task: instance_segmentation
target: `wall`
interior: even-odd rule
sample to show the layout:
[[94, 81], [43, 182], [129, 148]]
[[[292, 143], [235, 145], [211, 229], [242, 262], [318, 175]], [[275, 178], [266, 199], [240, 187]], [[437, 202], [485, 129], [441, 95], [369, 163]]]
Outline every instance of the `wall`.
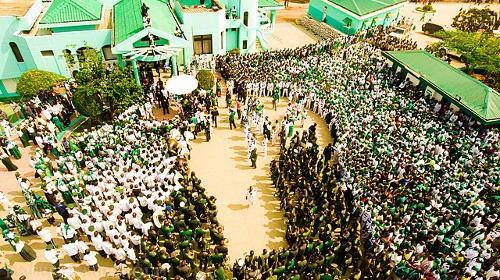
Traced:
[[236, 30], [230, 29], [226, 29], [226, 51], [228, 51], [228, 52], [236, 48], [238, 48], [238, 44], [239, 40], [238, 39], [239, 29], [234, 29]]
[[[239, 38], [239, 47], [241, 53], [255, 52], [256, 34], [258, 27], [259, 29], [258, 14], [258, 0], [245, 0], [240, 2], [240, 12], [239, 14], [243, 24], [244, 12], [248, 12], [248, 26], [243, 25], [240, 29]], [[247, 42], [247, 49], [243, 49], [243, 42], [245, 39]]]
[[[26, 45], [25, 41], [17, 36], [13, 35], [18, 32], [19, 22], [15, 17], [0, 17], [0, 34], [0, 80], [19, 77], [27, 69], [35, 66], [29, 50]], [[25, 62], [17, 62], [9, 43], [14, 42], [18, 47], [21, 54]]]
[[[36, 68], [53, 72], [58, 73], [67, 77], [71, 76], [65, 59], [62, 51], [66, 49], [70, 50], [73, 55], [76, 55], [76, 50], [83, 47], [89, 47], [101, 51], [102, 47], [111, 44], [111, 30], [92, 30], [90, 31], [82, 31], [55, 33], [51, 35], [30, 37], [26, 36], [18, 36], [26, 41], [26, 44], [33, 58]], [[47, 50], [52, 50], [55, 56], [42, 56], [41, 52]]]
[[192, 13], [184, 13], [183, 16], [184, 23], [182, 27], [185, 33], [186, 37], [190, 43], [184, 52], [188, 63], [189, 64], [194, 53], [193, 42], [193, 36], [200, 35], [212, 35], [212, 54], [225, 54], [225, 49], [221, 43], [221, 33], [225, 33], [225, 10], [222, 9], [216, 12]]

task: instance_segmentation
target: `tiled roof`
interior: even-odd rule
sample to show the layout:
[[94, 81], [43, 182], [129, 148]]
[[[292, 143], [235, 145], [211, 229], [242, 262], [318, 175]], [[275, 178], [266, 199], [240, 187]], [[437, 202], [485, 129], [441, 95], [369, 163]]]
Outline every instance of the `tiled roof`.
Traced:
[[372, 13], [390, 6], [405, 2], [408, 0], [328, 0], [331, 2], [339, 6], [343, 7], [343, 8], [352, 12], [359, 16], [361, 16]]
[[70, 22], [93, 21], [100, 20], [101, 17], [102, 5], [101, 3], [95, 0], [54, 0], [40, 22], [42, 24], [68, 23]]
[[164, 0], [122, 0], [114, 6], [114, 44], [116, 45], [128, 38], [144, 29], [144, 25], [141, 12], [142, 2], [149, 8], [148, 13], [151, 20], [151, 24], [152, 28], [172, 34], [175, 34], [177, 23], [168, 5]]

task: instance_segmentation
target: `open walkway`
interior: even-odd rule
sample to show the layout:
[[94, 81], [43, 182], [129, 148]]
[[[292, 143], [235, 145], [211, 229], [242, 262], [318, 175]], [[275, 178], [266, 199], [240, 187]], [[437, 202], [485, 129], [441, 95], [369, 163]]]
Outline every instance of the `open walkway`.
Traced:
[[[251, 168], [247, 158], [247, 148], [244, 133], [241, 128], [229, 130], [228, 111], [225, 107], [225, 102], [221, 98], [219, 112], [220, 112], [218, 128], [212, 131], [212, 138], [211, 142], [205, 142], [205, 138], [202, 134], [193, 145], [193, 149], [191, 154], [190, 167], [202, 181], [202, 186], [206, 188], [207, 194], [217, 197], [218, 208], [218, 219], [224, 227], [224, 234], [228, 241], [229, 255], [231, 263], [252, 250], [259, 254], [264, 248], [271, 249], [286, 246], [285, 235], [285, 220], [282, 212], [279, 207], [279, 201], [274, 195], [274, 188], [270, 179], [270, 162], [278, 156], [279, 150], [279, 144], [268, 146], [268, 155], [265, 160], [262, 150], [262, 134], [258, 138], [258, 156], [256, 169]], [[305, 130], [314, 122], [318, 122], [319, 142], [322, 147], [331, 140], [326, 123], [317, 115], [311, 113], [304, 125]], [[286, 101], [281, 101], [276, 112], [272, 110], [271, 98], [263, 98], [265, 106], [265, 112], [273, 123], [277, 119], [281, 120], [287, 105]], [[257, 203], [250, 207], [246, 204], [245, 196], [247, 189], [252, 185], [257, 186]]]

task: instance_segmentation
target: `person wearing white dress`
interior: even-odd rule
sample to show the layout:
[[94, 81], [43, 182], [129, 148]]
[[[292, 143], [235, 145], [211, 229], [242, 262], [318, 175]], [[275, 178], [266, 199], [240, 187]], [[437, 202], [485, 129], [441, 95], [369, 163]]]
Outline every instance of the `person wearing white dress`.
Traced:
[[253, 186], [250, 186], [246, 195], [246, 199], [249, 206], [253, 206], [255, 203], [256, 198], [257, 194], [256, 191]]

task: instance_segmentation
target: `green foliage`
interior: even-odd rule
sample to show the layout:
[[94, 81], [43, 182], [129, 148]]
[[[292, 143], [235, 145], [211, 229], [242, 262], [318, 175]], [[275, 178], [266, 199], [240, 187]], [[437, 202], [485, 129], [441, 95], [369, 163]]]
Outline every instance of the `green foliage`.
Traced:
[[28, 99], [38, 95], [38, 94], [52, 92], [53, 87], [59, 83], [63, 82], [66, 78], [62, 76], [55, 73], [50, 72], [41, 70], [28, 70], [27, 72], [23, 73], [18, 82], [16, 90], [23, 98]]
[[108, 72], [100, 54], [95, 49], [85, 49], [80, 63], [80, 69], [75, 75], [75, 79], [78, 87], [75, 93], [78, 105], [75, 105], [76, 110], [83, 115], [96, 119], [104, 121], [112, 121], [115, 115], [134, 104], [142, 102], [144, 94], [142, 88], [135, 81], [130, 68], [125, 68], [115, 67]]
[[432, 13], [436, 11], [435, 10], [433, 6], [429, 3], [430, 4], [427, 4], [421, 7], [417, 7], [416, 10], [420, 12], [428, 13]]
[[63, 51], [63, 54], [66, 62], [69, 67], [73, 67], [75, 64], [75, 59], [73, 55], [71, 55], [71, 53], [67, 51]]
[[209, 70], [201, 70], [197, 73], [196, 77], [197, 81], [198, 79], [199, 87], [205, 90], [209, 90], [213, 88], [214, 84], [214, 77], [213, 73]]
[[438, 32], [437, 36], [443, 39], [443, 46], [460, 54], [463, 61], [466, 65], [466, 72], [471, 72], [475, 70], [481, 70], [485, 72], [485, 82], [497, 89], [500, 84], [500, 39], [488, 33], [482, 32], [471, 33], [460, 31], [449, 31], [447, 32]]
[[467, 10], [461, 10], [453, 19], [452, 26], [461, 31], [467, 32], [471, 32], [482, 31], [490, 33], [494, 30], [498, 28], [499, 24], [497, 19], [499, 14], [493, 11], [488, 8], [480, 9], [476, 8], [472, 8]]
[[75, 108], [78, 112], [84, 116], [91, 118], [96, 118], [103, 113], [101, 105], [95, 97], [97, 94], [96, 90], [85, 86], [81, 87], [78, 87], [72, 97], [72, 102]]
[[447, 51], [445, 47], [443, 42], [438, 42], [427, 45], [425, 48], [425, 50], [433, 54], [437, 57], [441, 58], [445, 57], [447, 53], [446, 53]]

